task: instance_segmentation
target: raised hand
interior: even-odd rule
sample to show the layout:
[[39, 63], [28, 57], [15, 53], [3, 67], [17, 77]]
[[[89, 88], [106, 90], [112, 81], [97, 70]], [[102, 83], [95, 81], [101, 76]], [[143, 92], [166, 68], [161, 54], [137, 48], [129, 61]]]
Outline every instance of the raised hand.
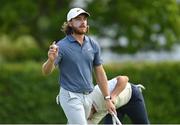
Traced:
[[50, 61], [54, 62], [58, 55], [58, 49], [59, 49], [57, 45], [56, 46], [55, 41], [50, 45], [48, 53], [48, 57], [49, 61]]

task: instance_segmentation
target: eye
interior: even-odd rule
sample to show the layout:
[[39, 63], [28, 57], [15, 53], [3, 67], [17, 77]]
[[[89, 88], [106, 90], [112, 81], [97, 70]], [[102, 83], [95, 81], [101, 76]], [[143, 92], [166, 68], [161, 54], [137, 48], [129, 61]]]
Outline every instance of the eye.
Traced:
[[87, 17], [84, 17], [83, 20], [86, 21], [87, 21]]
[[81, 16], [80, 18], [79, 16], [74, 19], [76, 20], [81, 20]]

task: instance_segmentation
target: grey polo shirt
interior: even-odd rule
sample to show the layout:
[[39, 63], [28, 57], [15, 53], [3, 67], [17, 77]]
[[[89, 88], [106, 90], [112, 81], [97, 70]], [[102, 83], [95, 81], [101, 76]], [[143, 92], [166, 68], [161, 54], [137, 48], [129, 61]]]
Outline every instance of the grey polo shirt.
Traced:
[[98, 66], [102, 64], [102, 61], [100, 57], [100, 48], [97, 42], [94, 41], [87, 36], [86, 35], [83, 44], [81, 45], [76, 41], [72, 35], [67, 35], [64, 39], [60, 40], [57, 44], [59, 47], [58, 57], [55, 62], [55, 65], [58, 65], [60, 71], [59, 80], [61, 87], [72, 92], [77, 92], [79, 93], [88, 92], [92, 91], [94, 87], [92, 79], [93, 68], [94, 66]]

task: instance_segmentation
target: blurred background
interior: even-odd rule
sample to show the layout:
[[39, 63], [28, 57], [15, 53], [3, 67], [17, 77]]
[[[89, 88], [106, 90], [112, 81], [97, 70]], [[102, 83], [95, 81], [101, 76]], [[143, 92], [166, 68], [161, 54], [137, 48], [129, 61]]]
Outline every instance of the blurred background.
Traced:
[[[63, 23], [66, 19], [66, 15], [71, 7], [81, 7], [86, 10], [91, 14], [89, 21], [90, 29], [89, 34], [93, 39], [98, 41], [102, 49], [102, 57], [104, 61], [104, 66], [109, 79], [117, 75], [127, 75], [132, 83], [142, 83], [147, 88], [143, 92], [149, 117], [151, 123], [156, 124], [176, 124], [180, 123], [179, 115], [180, 115], [180, 52], [180, 0], [91, 0], [18, 0], [14, 1], [8, 0], [1, 0], [0, 9], [0, 124], [11, 123], [17, 123], [30, 124], [35, 123], [39, 124], [43, 123], [52, 124], [66, 124], [66, 119], [62, 110], [55, 102], [55, 98], [59, 91], [58, 74], [57, 70], [51, 75], [47, 77], [42, 76], [41, 67], [44, 62], [47, 58], [47, 53], [49, 46], [53, 41], [57, 41], [65, 36], [60, 30]], [[123, 122], [127, 124], [131, 123], [127, 116]]]

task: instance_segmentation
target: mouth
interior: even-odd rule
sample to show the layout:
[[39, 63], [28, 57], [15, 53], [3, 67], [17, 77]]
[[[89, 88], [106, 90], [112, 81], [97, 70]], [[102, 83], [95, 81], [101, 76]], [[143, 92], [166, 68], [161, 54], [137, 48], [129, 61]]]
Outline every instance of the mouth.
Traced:
[[87, 26], [81, 26], [78, 28], [87, 28]]
[[79, 29], [84, 31], [87, 30], [87, 27], [79, 27]]

